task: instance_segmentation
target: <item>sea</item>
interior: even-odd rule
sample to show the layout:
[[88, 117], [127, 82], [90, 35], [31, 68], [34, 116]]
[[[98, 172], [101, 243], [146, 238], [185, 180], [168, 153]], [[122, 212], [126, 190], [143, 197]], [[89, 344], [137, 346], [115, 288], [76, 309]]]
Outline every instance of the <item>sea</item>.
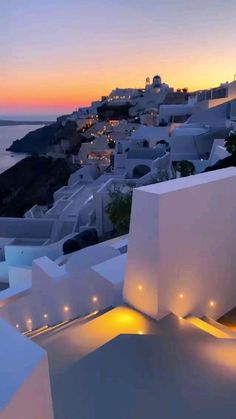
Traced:
[[11, 126], [0, 126], [0, 174], [14, 165], [21, 160], [27, 156], [26, 154], [16, 153], [6, 151], [6, 148], [10, 147], [10, 146], [14, 140], [19, 139], [23, 137], [28, 133], [37, 129], [44, 125], [13, 125]]

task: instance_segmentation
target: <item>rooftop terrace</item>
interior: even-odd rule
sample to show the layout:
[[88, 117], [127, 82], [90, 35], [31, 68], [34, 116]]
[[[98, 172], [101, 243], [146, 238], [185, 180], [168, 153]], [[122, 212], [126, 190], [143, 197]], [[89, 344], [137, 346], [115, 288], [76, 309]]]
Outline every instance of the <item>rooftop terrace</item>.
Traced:
[[235, 419], [235, 404], [234, 397], [236, 382], [235, 340], [218, 339], [186, 321], [170, 315], [157, 322], [127, 307], [118, 307], [90, 321], [76, 321], [72, 325], [52, 334], [38, 336], [35, 340], [48, 351], [55, 413], [55, 419], [93, 419], [138, 419], [149, 418], [172, 419], [188, 418], [195, 419], [223, 418]]

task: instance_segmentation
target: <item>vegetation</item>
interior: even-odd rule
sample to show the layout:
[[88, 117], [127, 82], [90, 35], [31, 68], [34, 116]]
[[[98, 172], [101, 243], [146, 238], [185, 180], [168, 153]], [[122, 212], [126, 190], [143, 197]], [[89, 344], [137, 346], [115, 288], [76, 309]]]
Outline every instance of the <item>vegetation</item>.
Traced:
[[195, 167], [193, 163], [186, 160], [182, 160], [179, 165], [179, 169], [181, 174], [181, 177], [184, 177], [192, 175], [195, 173]]
[[236, 132], [231, 132], [229, 136], [225, 139], [225, 146], [227, 151], [232, 154], [233, 153], [236, 151]]
[[128, 233], [129, 229], [131, 211], [132, 201], [132, 187], [126, 192], [121, 192], [123, 191], [117, 188], [110, 192], [111, 201], [106, 208], [106, 212], [116, 231], [120, 234], [124, 234]]

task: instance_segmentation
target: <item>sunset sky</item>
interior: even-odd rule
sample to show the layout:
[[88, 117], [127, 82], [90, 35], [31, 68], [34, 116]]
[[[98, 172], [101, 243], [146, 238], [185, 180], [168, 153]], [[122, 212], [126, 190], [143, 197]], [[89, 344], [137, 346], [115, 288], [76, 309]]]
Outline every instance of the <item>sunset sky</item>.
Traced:
[[115, 87], [140, 87], [144, 86], [146, 76], [152, 76], [157, 73], [162, 76], [163, 81], [176, 88], [188, 86], [191, 90], [214, 86], [222, 82], [232, 80], [236, 71], [236, 0], [230, 0], [7, 0], [0, 3], [0, 115], [35, 114], [59, 114], [73, 111], [76, 107], [87, 104], [107, 94]]

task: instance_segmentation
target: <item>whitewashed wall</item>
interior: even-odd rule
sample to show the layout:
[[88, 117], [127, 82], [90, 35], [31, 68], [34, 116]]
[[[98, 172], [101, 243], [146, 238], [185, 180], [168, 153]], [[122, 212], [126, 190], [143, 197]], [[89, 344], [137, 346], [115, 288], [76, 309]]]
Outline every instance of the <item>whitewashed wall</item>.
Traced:
[[[94, 311], [101, 310], [113, 305], [116, 297], [116, 288], [112, 282], [112, 278], [108, 280], [102, 277], [92, 269], [93, 265], [97, 264], [120, 255], [119, 250], [107, 246], [97, 245], [82, 250], [73, 254], [65, 265], [59, 266], [48, 258], [44, 257], [34, 260], [32, 268], [32, 286], [29, 280], [29, 275], [28, 270], [25, 274], [25, 281], [23, 275], [18, 283], [0, 293], [0, 316], [6, 320], [15, 327], [18, 325], [18, 329], [22, 331], [39, 328], [47, 324], [52, 325], [81, 316], [83, 316]], [[24, 269], [20, 267], [19, 274], [24, 275]], [[93, 297], [97, 297], [97, 301], [93, 302]], [[15, 275], [18, 275], [17, 270], [14, 271]], [[65, 312], [65, 307], [69, 308]], [[47, 318], [43, 317], [46, 313]]]
[[129, 240], [128, 259], [124, 290], [124, 299], [138, 309], [156, 318], [160, 317], [168, 312], [172, 312], [179, 316], [184, 316], [190, 313], [200, 315], [204, 314], [216, 319], [235, 306], [236, 294], [236, 283], [235, 279], [236, 265], [235, 251], [236, 225], [235, 215], [236, 211], [236, 167], [216, 171], [174, 180], [159, 184], [136, 189], [134, 193]]
[[19, 333], [4, 321], [0, 319], [0, 340], [1, 338], [0, 353], [1, 362], [0, 369], [0, 419], [53, 419], [53, 414], [48, 365], [47, 355], [45, 351], [37, 345]]

